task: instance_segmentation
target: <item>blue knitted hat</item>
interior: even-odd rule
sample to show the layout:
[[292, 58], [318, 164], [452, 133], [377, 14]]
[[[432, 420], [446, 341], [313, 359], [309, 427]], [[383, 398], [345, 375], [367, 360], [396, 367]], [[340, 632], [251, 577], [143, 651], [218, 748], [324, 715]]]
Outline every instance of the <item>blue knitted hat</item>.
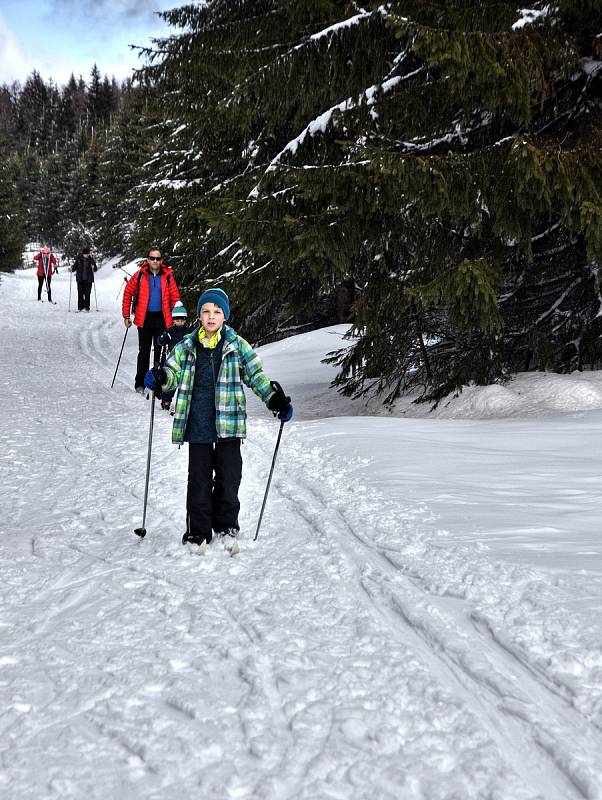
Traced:
[[224, 313], [225, 321], [230, 317], [230, 306], [228, 296], [222, 289], [216, 288], [212, 288], [205, 291], [201, 296], [197, 304], [197, 317], [200, 316], [202, 306], [206, 303], [212, 303], [220, 307]]

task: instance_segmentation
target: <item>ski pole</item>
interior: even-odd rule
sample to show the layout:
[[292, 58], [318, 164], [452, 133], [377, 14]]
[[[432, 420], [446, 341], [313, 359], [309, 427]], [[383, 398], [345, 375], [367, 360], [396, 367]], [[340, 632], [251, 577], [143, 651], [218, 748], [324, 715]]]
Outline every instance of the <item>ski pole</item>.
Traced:
[[[148, 443], [144, 497], [142, 527], [134, 529], [134, 533], [141, 538], [145, 537], [147, 532], [145, 526], [149, 482], [151, 459], [153, 431], [154, 425], [154, 414], [156, 395], [156, 388], [152, 395]], [[162, 348], [160, 357], [159, 366], [162, 367], [165, 360], [165, 352], [166, 348]]]
[[146, 537], [146, 530], [145, 525], [147, 505], [148, 491], [151, 459], [152, 441], [154, 422], [155, 394], [153, 391], [151, 406], [151, 412], [149, 430], [146, 471], [144, 497], [142, 527], [134, 529], [134, 533], [141, 538]]
[[95, 297], [96, 311], [98, 312], [97, 294], [96, 292], [95, 281], [93, 281], [94, 291]]
[[73, 272], [71, 270], [70, 274], [70, 278], [69, 295], [68, 311], [70, 312], [71, 297], [72, 283]]
[[43, 261], [43, 270], [46, 288], [48, 299], [50, 303], [51, 292], [50, 294], [50, 285], [48, 277], [48, 267], [50, 262], [49, 258], [45, 259], [43, 255], [42, 259]]
[[256, 541], [258, 537], [260, 527], [262, 520], [267, 499], [278, 451], [284, 425], [284, 420], [281, 420], [278, 436], [272, 462], [265, 493], [255, 534], [253, 541]]
[[111, 385], [111, 388], [113, 388], [118, 369], [122, 355], [127, 335], [131, 326], [128, 326], [125, 333], [120, 352], [117, 364]]

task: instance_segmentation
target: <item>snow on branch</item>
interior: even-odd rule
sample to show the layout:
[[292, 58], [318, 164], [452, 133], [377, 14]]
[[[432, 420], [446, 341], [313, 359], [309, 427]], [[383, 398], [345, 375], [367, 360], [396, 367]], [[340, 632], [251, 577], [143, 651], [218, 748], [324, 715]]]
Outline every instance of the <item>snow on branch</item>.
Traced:
[[[379, 94], [386, 94], [402, 82], [411, 78], [420, 73], [425, 68], [421, 67], [403, 76], [396, 76], [385, 81], [381, 84], [371, 86], [355, 99], [349, 98], [331, 107], [310, 122], [295, 138], [288, 142], [282, 150], [271, 160], [262, 177], [274, 170], [281, 159], [287, 152], [294, 155], [308, 136], [312, 137], [319, 133], [324, 133], [336, 112], [345, 112], [357, 108], [365, 102], [368, 107], [374, 105]], [[248, 195], [249, 199], [258, 197], [260, 180]]]
[[520, 18], [512, 25], [512, 30], [519, 30], [528, 25], [531, 25], [540, 20], [548, 15], [550, 8], [547, 4], [543, 9], [539, 10], [535, 9], [519, 9]]
[[403, 140], [399, 142], [406, 152], [428, 152], [443, 144], [450, 145], [457, 141], [463, 146], [467, 143], [471, 134], [481, 131], [491, 123], [491, 115], [487, 112], [482, 112], [479, 123], [469, 127], [463, 127], [459, 121], [455, 121], [453, 130], [437, 138], [427, 140], [423, 137], [410, 140]]
[[[343, 28], [347, 28], [357, 24], [363, 20], [371, 16], [375, 13], [379, 13], [384, 16], [388, 13], [382, 5], [378, 9], [369, 12], [362, 9], [359, 13], [345, 20], [341, 21], [329, 26], [321, 31], [311, 35], [308, 40], [316, 41], [330, 35], [338, 31]], [[303, 45], [300, 45], [294, 49], [298, 49]]]
[[579, 277], [570, 284], [555, 301], [549, 309], [541, 314], [532, 327], [534, 328], [538, 326], [559, 309], [560, 306], [576, 287], [583, 282], [584, 278]]
[[388, 16], [387, 10], [384, 6], [380, 6], [372, 11], [368, 11], [362, 10], [357, 14], [347, 19], [329, 26], [322, 30], [309, 36], [303, 41], [279, 56], [272, 62], [261, 67], [257, 72], [245, 79], [242, 83], [237, 85], [229, 98], [225, 104], [228, 107], [243, 87], [251, 82], [259, 75], [274, 68], [277, 64], [283, 61], [292, 54], [306, 47], [310, 44], [339, 32], [344, 29], [352, 27], [370, 18], [377, 14], [384, 16]]

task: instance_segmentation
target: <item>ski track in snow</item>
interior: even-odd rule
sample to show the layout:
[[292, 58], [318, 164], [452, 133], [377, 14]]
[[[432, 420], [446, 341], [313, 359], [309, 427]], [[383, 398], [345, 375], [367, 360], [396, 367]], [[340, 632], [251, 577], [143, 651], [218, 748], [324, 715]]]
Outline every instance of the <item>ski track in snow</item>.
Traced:
[[213, 546], [206, 557], [191, 556], [179, 543], [184, 524], [187, 453], [170, 445], [171, 417], [156, 407], [146, 540], [131, 533], [141, 522], [150, 405], [131, 390], [137, 344], [135, 329], [128, 336], [114, 390], [109, 389], [124, 333], [116, 294], [122, 278], [106, 266], [97, 273], [99, 313], [67, 314], [68, 277], [61, 273], [52, 283], [58, 306], [36, 303], [33, 270], [2, 277], [1, 365], [7, 414], [0, 432], [3, 515], [0, 644], [0, 792], [12, 800], [248, 798], [255, 800], [486, 800], [555, 800], [602, 797], [602, 728], [579, 692], [545, 666], [546, 631], [537, 640], [543, 658], [523, 645], [518, 617], [538, 608], [537, 578], [526, 568], [499, 564], [431, 540], [431, 509], [415, 501], [393, 502], [357, 484], [357, 467], [312, 445], [311, 422], [287, 425], [260, 537], [252, 541], [278, 428], [269, 418], [251, 419], [244, 455], [241, 555], [231, 558]]
[[[304, 479], [297, 475], [297, 491], [290, 495], [292, 509], [311, 508], [311, 513], [300, 513], [306, 522], [327, 539], [329, 532], [334, 532], [342, 552], [348, 555], [357, 585], [362, 588], [376, 615], [389, 621], [393, 635], [405, 642], [411, 642], [423, 655], [445, 685], [452, 685], [465, 700], [510, 762], [520, 765], [526, 759], [528, 767], [523, 776], [525, 781], [532, 781], [535, 773], [546, 797], [598, 796], [598, 774], [588, 768], [588, 763], [595, 763], [602, 748], [602, 732], [593, 727], [567, 702], [536, 678], [521, 661], [503, 650], [485, 625], [479, 625], [466, 603], [459, 601], [452, 604], [429, 592], [407, 575], [407, 565], [396, 554], [395, 548], [377, 545], [356, 531], [357, 523], [350, 521], [350, 498], [338, 499], [338, 507], [324, 506], [322, 496], [309, 485], [305, 487], [305, 497], [299, 495], [298, 487]], [[579, 753], [588, 753], [587, 762], [566, 752], [564, 740], [568, 730]], [[554, 769], [560, 773], [561, 794], [549, 774]], [[525, 759], [525, 748], [529, 748], [529, 756]]]

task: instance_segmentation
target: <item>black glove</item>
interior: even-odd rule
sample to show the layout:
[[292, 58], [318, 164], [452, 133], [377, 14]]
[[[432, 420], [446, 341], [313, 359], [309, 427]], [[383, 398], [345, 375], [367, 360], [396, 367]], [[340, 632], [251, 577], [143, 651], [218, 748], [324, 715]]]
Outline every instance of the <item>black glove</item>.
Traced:
[[170, 345], [171, 341], [171, 335], [168, 330], [164, 330], [157, 338], [157, 341], [160, 346]]
[[159, 366], [154, 366], [145, 376], [144, 383], [145, 387], [153, 391], [157, 399], [161, 399], [162, 393], [162, 384], [167, 383], [167, 374], [163, 368]]
[[154, 374], [157, 385], [160, 386], [167, 382], [168, 377], [165, 369], [159, 366], [155, 366], [152, 370], [153, 374]]
[[274, 390], [274, 392], [269, 399], [267, 405], [268, 409], [274, 413], [280, 420], [284, 420], [288, 416], [291, 409], [291, 398], [285, 395], [284, 391], [278, 382], [272, 381], [271, 385]]

